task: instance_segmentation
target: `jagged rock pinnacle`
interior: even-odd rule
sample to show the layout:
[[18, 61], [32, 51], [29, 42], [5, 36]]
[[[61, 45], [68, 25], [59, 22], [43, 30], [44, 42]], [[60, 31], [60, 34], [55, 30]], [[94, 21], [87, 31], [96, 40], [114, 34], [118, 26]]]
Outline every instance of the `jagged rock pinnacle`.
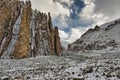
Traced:
[[53, 29], [52, 24], [52, 19], [50, 14], [49, 12], [47, 16], [45, 13], [41, 13], [40, 11], [36, 10], [32, 10], [31, 5], [31, 4], [30, 0], [26, 0], [25, 2], [17, 0], [1, 0], [0, 5], [1, 8], [0, 11], [2, 15], [0, 15], [0, 50], [0, 54], [1, 58], [25, 58], [33, 56], [44, 55], [61, 55], [61, 48], [59, 35], [58, 30], [58, 28]]

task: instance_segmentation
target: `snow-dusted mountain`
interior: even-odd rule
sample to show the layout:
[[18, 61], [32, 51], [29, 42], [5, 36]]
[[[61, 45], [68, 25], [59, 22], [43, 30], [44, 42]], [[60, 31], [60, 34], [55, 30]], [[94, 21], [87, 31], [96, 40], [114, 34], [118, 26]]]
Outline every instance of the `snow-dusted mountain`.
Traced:
[[69, 43], [68, 50], [79, 51], [94, 51], [92, 50], [97, 51], [102, 51], [100, 50], [105, 51], [118, 51], [119, 53], [120, 43], [120, 19], [117, 19], [117, 20], [110, 22], [104, 24], [100, 26], [96, 26], [94, 29], [89, 29], [86, 33], [82, 35], [80, 39], [76, 40], [74, 43], [70, 44]]

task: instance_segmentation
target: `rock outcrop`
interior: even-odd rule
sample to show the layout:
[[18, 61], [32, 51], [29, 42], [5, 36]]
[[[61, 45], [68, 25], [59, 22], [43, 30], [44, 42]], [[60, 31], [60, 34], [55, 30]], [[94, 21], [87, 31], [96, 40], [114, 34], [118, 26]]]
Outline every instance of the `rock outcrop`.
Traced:
[[22, 2], [24, 1], [14, 0], [1, 0], [0, 3], [0, 40], [0, 57], [3, 58], [24, 58], [41, 55], [56, 55], [60, 56], [61, 54], [61, 47], [59, 35], [58, 29], [56, 26], [54, 30], [52, 24], [52, 19], [50, 13], [46, 14], [36, 10], [32, 10], [31, 6], [31, 2], [30, 1]]

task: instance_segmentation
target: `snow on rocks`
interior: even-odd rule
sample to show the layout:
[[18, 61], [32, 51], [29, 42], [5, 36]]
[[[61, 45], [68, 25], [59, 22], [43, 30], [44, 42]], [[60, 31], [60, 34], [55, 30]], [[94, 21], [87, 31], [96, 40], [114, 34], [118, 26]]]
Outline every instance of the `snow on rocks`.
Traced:
[[[6, 59], [8, 60], [1, 59], [0, 62], [0, 78], [8, 78], [16, 80], [109, 80], [119, 80], [120, 78], [120, 66], [119, 53], [114, 53], [114, 55], [112, 54], [107, 55], [107, 53], [101, 54], [100, 56], [97, 52], [95, 56], [88, 56], [91, 55], [94, 55], [91, 53], [87, 53], [90, 54], [88, 55], [87, 55], [83, 53], [79, 54], [81, 53], [75, 55], [75, 52], [72, 56], [72, 54], [66, 55], [60, 57], [54, 56], [41, 56], [34, 58], [22, 59], [16, 60], [18, 59]], [[84, 57], [87, 59], [82, 58], [83, 59], [78, 59], [79, 56], [79, 58]]]
[[68, 50], [73, 51], [91, 52], [89, 51], [93, 52], [100, 52], [105, 53], [103, 52], [107, 53], [110, 52], [108, 53], [113, 52], [113, 53], [117, 52], [120, 52], [120, 35], [119, 37], [120, 29], [120, 19], [116, 20], [102, 25], [100, 26], [95, 26], [95, 28], [94, 29], [90, 29], [85, 33], [78, 39], [74, 42], [73, 43], [68, 45]]

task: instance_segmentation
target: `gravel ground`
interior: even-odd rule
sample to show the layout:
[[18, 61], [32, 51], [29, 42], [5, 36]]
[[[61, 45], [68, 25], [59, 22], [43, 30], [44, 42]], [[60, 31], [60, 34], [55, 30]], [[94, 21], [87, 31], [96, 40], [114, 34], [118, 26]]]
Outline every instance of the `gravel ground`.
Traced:
[[100, 54], [96, 53], [90, 53], [70, 52], [66, 52], [63, 56], [59, 57], [55, 56], [40, 56], [35, 58], [21, 59], [5, 59], [7, 60], [1, 59], [0, 62], [0, 80], [120, 80], [120, 53], [104, 53]]

